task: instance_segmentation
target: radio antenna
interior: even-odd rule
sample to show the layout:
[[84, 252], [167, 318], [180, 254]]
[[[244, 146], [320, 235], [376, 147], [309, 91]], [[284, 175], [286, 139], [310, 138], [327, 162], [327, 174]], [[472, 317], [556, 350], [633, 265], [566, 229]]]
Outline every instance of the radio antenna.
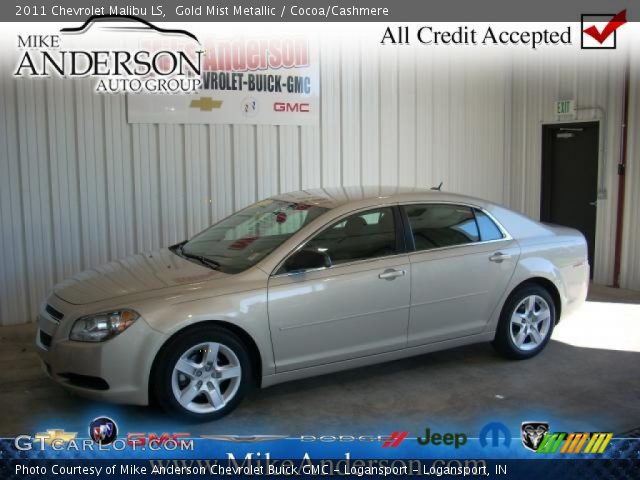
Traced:
[[431, 190], [437, 191], [441, 191], [442, 185], [443, 187], [443, 182], [441, 181], [439, 185], [436, 187], [431, 187]]

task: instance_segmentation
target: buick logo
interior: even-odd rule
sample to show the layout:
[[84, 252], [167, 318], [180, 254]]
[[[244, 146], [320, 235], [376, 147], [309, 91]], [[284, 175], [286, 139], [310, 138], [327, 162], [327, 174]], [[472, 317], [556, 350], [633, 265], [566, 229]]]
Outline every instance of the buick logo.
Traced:
[[521, 428], [521, 434], [523, 446], [529, 450], [536, 452], [544, 436], [549, 430], [549, 422], [533, 422], [523, 422]]
[[252, 117], [256, 115], [258, 111], [257, 100], [252, 97], [247, 97], [242, 101], [241, 108], [242, 114], [246, 117]]
[[112, 443], [117, 437], [117, 426], [114, 420], [107, 417], [98, 417], [91, 422], [89, 426], [89, 434], [93, 441], [101, 445], [107, 445]]

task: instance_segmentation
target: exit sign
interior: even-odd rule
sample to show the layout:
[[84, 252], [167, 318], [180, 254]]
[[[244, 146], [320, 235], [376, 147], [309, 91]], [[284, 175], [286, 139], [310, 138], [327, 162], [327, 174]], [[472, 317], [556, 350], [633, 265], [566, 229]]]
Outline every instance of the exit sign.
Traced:
[[575, 100], [562, 100], [555, 102], [555, 112], [558, 117], [563, 118], [575, 118], [576, 112]]

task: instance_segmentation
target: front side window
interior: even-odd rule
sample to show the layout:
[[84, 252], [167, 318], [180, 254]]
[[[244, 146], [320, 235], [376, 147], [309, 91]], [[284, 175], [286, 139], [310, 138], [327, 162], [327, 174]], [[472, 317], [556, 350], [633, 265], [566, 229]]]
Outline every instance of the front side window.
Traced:
[[415, 249], [419, 251], [472, 243], [481, 240], [472, 208], [464, 206], [441, 204], [419, 204], [404, 206], [409, 221], [415, 244]]
[[256, 203], [226, 218], [195, 236], [180, 248], [175, 250], [177, 254], [198, 260], [205, 265], [218, 269], [226, 273], [237, 273], [254, 265], [264, 258], [293, 235], [316, 218], [329, 209], [310, 204], [289, 202], [275, 199], [268, 199]]
[[398, 253], [393, 209], [388, 207], [356, 213], [336, 223], [324, 230], [307, 243], [306, 247], [328, 254], [333, 265], [386, 256]]

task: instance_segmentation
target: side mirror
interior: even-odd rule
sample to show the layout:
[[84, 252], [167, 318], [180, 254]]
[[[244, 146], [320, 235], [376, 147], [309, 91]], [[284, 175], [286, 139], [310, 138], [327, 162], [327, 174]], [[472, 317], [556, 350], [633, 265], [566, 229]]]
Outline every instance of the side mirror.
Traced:
[[285, 265], [286, 272], [301, 272], [305, 270], [324, 268], [331, 267], [332, 263], [329, 255], [325, 252], [321, 252], [314, 249], [302, 249], [288, 259]]

